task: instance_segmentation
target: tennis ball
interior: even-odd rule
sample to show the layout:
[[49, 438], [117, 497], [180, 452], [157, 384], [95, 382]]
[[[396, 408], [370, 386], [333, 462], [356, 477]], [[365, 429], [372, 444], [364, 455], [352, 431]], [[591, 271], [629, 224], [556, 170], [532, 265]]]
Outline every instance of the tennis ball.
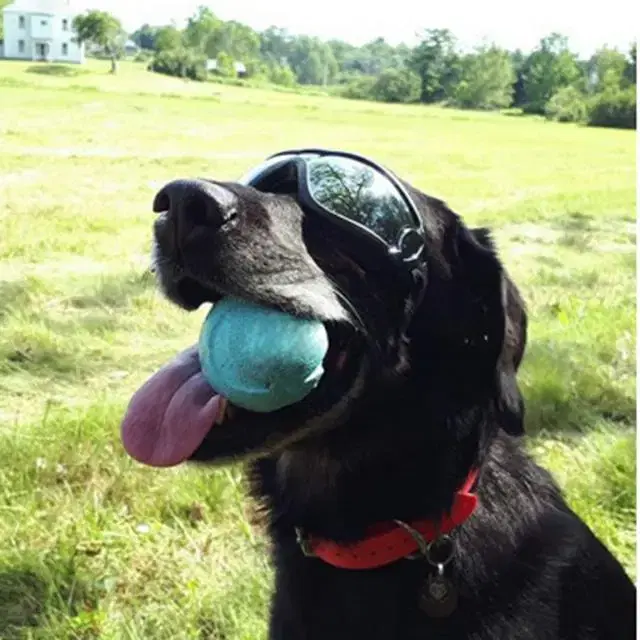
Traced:
[[299, 318], [283, 312], [240, 299], [228, 297], [215, 304], [204, 321], [199, 338], [199, 357], [204, 377], [215, 391], [225, 397], [234, 405], [256, 412], [271, 412], [302, 400], [317, 386], [324, 372], [323, 361], [329, 346], [327, 331], [322, 322]]

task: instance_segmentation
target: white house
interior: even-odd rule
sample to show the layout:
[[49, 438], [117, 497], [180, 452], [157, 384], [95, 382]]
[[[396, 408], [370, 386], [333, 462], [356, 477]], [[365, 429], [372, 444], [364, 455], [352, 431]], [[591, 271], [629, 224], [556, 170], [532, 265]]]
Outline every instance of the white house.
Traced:
[[37, 60], [52, 62], [84, 63], [84, 46], [75, 43], [72, 22], [76, 14], [68, 0], [16, 0], [3, 9], [4, 39], [3, 56], [10, 59]]

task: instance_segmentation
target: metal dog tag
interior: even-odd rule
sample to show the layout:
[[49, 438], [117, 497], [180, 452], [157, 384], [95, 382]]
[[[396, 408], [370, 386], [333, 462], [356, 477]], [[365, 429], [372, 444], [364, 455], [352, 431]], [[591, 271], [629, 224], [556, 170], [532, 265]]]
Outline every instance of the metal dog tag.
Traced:
[[420, 553], [431, 567], [436, 568], [436, 574], [430, 573], [427, 577], [419, 596], [419, 608], [430, 617], [441, 618], [447, 617], [455, 611], [458, 605], [458, 591], [453, 582], [444, 575], [445, 568], [454, 558], [454, 548], [452, 539], [446, 535], [439, 536], [428, 545], [419, 532], [400, 520], [395, 522], [407, 530], [417, 543]]
[[420, 596], [419, 604], [422, 611], [431, 617], [438, 618], [447, 617], [453, 613], [457, 607], [458, 601], [458, 595], [457, 590], [452, 582], [444, 576], [444, 565], [440, 564], [437, 567], [437, 574], [428, 576]]

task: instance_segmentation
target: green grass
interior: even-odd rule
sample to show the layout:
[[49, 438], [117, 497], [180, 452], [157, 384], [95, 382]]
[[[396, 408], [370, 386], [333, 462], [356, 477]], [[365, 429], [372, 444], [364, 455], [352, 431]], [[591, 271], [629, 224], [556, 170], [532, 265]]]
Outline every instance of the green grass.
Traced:
[[118, 424], [131, 393], [157, 366], [196, 339], [203, 312], [183, 315], [160, 297], [148, 272], [153, 194], [165, 181], [185, 175], [234, 179], [275, 149], [308, 144], [341, 147], [373, 155], [427, 192], [444, 198], [471, 223], [493, 226], [504, 261], [529, 303], [530, 341], [520, 379], [528, 404], [527, 424], [533, 453], [553, 471], [572, 505], [635, 576], [635, 198], [634, 133], [548, 123], [538, 119], [413, 106], [395, 106], [184, 81], [146, 73], [142, 65], [124, 64], [118, 77], [108, 75], [108, 63], [93, 62], [86, 67], [35, 74], [31, 64], [0, 63], [0, 551], [0, 639], [251, 639], [263, 637], [270, 583], [264, 538], [252, 526], [239, 470], [148, 469], [127, 459], [118, 440]]

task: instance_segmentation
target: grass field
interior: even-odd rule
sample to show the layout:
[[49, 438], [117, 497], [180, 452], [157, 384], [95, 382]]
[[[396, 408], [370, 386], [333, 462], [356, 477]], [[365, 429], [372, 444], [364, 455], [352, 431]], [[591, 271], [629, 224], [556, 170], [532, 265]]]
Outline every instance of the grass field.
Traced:
[[532, 452], [553, 471], [572, 504], [635, 576], [635, 132], [593, 129], [496, 114], [480, 114], [416, 106], [394, 106], [180, 81], [146, 73], [140, 65], [124, 64], [118, 77], [110, 77], [107, 62], [62, 72], [13, 63], [0, 65], [0, 639], [250, 640], [263, 638], [271, 576], [261, 535], [249, 525], [240, 470], [147, 469], [127, 459], [119, 443], [119, 421], [131, 393], [155, 368], [196, 339], [203, 311], [187, 316], [161, 299], [148, 272], [153, 194], [165, 181], [186, 175], [234, 179], [269, 153], [285, 147], [309, 144], [347, 148], [374, 156], [424, 190], [447, 200], [469, 223], [493, 226], [504, 261], [529, 303], [530, 341], [520, 378], [528, 406], [527, 422]]

